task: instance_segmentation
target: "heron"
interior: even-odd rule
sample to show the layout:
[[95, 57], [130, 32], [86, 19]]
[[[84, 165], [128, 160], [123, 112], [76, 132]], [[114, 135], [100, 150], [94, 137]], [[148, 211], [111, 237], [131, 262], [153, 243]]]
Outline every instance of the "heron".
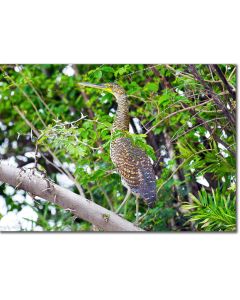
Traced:
[[[110, 147], [110, 156], [112, 161], [121, 177], [121, 182], [127, 189], [126, 196], [116, 212], [118, 214], [127, 201], [131, 194], [136, 195], [136, 223], [138, 223], [139, 207], [139, 198], [143, 199], [150, 209], [153, 207], [156, 200], [156, 179], [153, 167], [150, 159], [142, 149], [134, 145], [129, 137], [121, 137], [111, 140]], [[87, 82], [80, 82], [79, 85], [81, 86], [98, 89], [112, 94], [116, 98], [117, 106], [116, 114], [114, 120], [111, 131], [112, 137], [115, 131], [120, 131], [124, 132], [129, 130], [129, 124], [130, 120], [129, 111], [129, 101], [126, 92], [122, 87], [115, 83], [94, 84]]]

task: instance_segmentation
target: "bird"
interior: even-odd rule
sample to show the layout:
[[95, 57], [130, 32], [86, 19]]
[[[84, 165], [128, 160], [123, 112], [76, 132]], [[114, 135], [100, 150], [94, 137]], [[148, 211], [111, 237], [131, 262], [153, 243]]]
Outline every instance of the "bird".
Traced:
[[[129, 137], [123, 137], [119, 137], [111, 140], [110, 147], [110, 156], [112, 161], [121, 177], [121, 182], [127, 189], [127, 193], [122, 203], [116, 211], [118, 214], [119, 212], [126, 202], [131, 194], [136, 195], [136, 223], [138, 219], [138, 208], [139, 210], [138, 198], [142, 198], [149, 208], [153, 208], [156, 201], [156, 178], [152, 164], [150, 159], [142, 149], [134, 145]], [[130, 119], [129, 112], [129, 101], [124, 88], [115, 83], [111, 83], [95, 84], [87, 82], [79, 82], [80, 86], [88, 87], [98, 89], [112, 94], [116, 98], [117, 108], [111, 131], [112, 137], [116, 131], [120, 131], [124, 132], [129, 131], [129, 123]]]

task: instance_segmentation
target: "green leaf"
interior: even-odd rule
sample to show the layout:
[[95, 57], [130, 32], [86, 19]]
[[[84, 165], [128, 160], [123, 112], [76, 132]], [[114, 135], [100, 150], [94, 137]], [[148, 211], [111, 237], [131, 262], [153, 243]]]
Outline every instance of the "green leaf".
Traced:
[[102, 77], [102, 71], [101, 70], [97, 70], [94, 74], [94, 77], [98, 80], [100, 80]]
[[112, 67], [108, 66], [104, 66], [100, 68], [102, 69], [101, 70], [105, 72], [107, 72], [110, 73], [108, 72], [114, 73], [114, 69]]
[[144, 89], [151, 92], [157, 92], [159, 87], [160, 86], [156, 83], [150, 82], [146, 84]]

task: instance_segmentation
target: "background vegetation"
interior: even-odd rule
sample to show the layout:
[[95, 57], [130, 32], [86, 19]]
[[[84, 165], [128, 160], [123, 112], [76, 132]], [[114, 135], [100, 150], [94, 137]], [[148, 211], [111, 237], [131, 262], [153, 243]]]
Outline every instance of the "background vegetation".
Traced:
[[[235, 126], [236, 106], [236, 66], [232, 65], [25, 65], [1, 65], [0, 72], [0, 149], [1, 158], [20, 167], [33, 167], [35, 163], [35, 148], [38, 144], [37, 166], [41, 176], [45, 173], [55, 181], [62, 185], [111, 210], [117, 209], [126, 193], [118, 174], [110, 172], [114, 169], [109, 156], [110, 130], [116, 108], [114, 96], [91, 89], [83, 89], [77, 86], [77, 82], [86, 81], [94, 83], [115, 82], [124, 87], [130, 100], [131, 132], [131, 139], [146, 151], [153, 160], [157, 178], [158, 197], [155, 208], [148, 210], [142, 201], [139, 209], [142, 215], [147, 211], [140, 224], [143, 229], [153, 231], [236, 231], [236, 130]], [[0, 225], [9, 224], [14, 220], [17, 230], [77, 231], [94, 230], [91, 224], [73, 217], [71, 213], [38, 198], [33, 200], [31, 195], [10, 188], [3, 183], [0, 187]], [[130, 221], [135, 221], [135, 206], [133, 195], [125, 207], [122, 216]]]

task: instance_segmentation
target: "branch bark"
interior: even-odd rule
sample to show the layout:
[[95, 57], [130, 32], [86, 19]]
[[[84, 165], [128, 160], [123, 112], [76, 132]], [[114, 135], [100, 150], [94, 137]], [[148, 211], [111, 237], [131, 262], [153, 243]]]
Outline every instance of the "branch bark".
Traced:
[[16, 188], [22, 189], [36, 196], [38, 196], [71, 211], [75, 215], [80, 218], [93, 224], [105, 231], [144, 231], [128, 221], [122, 218], [116, 214], [106, 209], [87, 199], [68, 190], [55, 184], [49, 183], [47, 180], [35, 175], [29, 170], [24, 171], [18, 168], [7, 165], [0, 162], [0, 181], [4, 182]]

